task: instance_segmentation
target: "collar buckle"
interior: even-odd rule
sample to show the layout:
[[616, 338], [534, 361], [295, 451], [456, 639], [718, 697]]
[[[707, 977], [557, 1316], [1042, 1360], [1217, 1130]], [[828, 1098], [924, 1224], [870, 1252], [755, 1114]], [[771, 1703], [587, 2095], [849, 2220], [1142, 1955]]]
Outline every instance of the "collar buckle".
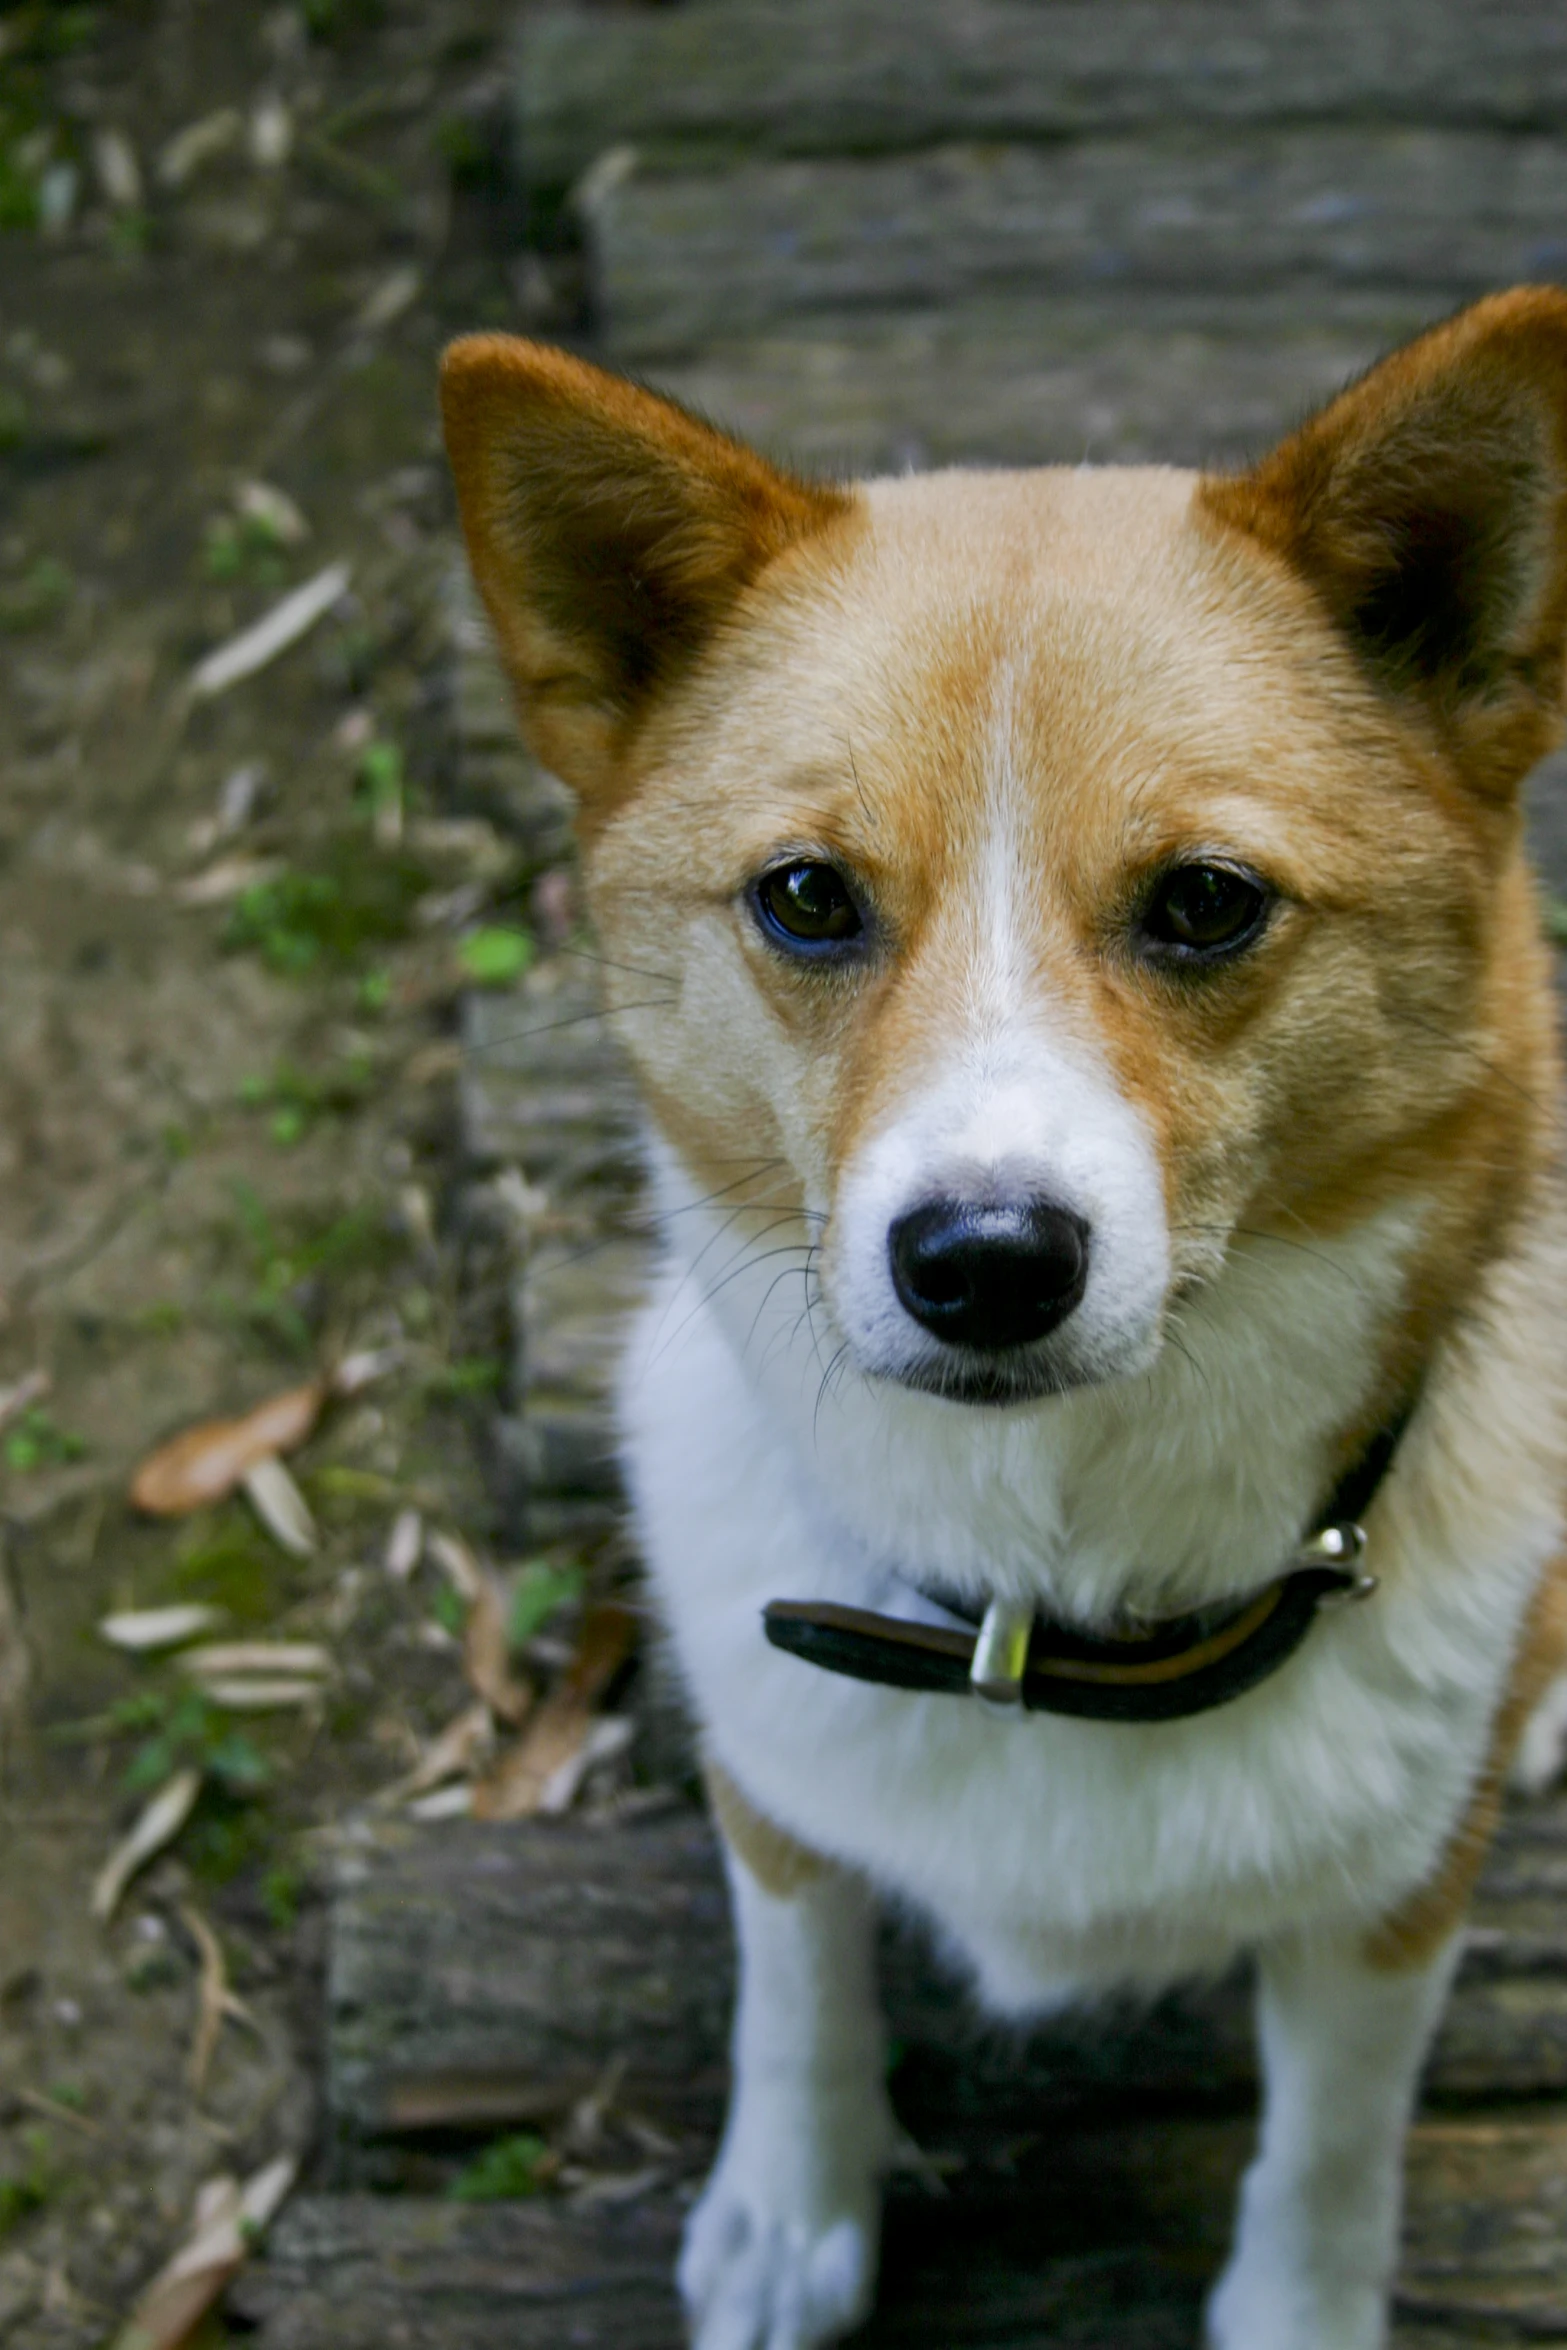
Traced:
[[1023, 1681], [1035, 1619], [1035, 1607], [1031, 1601], [995, 1597], [989, 1601], [977, 1639], [969, 1676], [971, 1689], [985, 1701], [998, 1706], [1015, 1707], [1021, 1705]]

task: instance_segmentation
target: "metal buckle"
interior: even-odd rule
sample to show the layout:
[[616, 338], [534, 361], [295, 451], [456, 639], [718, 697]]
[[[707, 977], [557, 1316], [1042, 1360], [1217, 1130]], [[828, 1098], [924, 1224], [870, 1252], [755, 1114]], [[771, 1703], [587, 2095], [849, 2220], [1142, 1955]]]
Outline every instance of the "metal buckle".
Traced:
[[[1325, 1527], [1302, 1546], [1298, 1559], [1305, 1565], [1327, 1565], [1348, 1568], [1365, 1553], [1366, 1533], [1358, 1522], [1343, 1521]], [[1351, 1575], [1339, 1590], [1326, 1592], [1317, 1602], [1317, 1613], [1326, 1612], [1365, 1600], [1378, 1588], [1379, 1577], [1363, 1571]]]
[[1034, 1624], [1035, 1610], [1033, 1602], [996, 1597], [989, 1601], [977, 1640], [970, 1670], [970, 1683], [974, 1692], [989, 1703], [1013, 1707], [1021, 1703], [1023, 1678]]

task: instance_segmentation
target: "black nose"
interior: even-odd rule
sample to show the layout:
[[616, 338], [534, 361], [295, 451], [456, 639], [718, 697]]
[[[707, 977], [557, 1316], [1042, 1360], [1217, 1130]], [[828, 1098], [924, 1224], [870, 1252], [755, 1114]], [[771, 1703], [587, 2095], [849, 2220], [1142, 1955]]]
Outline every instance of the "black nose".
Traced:
[[1089, 1232], [1086, 1223], [1066, 1210], [1040, 1202], [1011, 1205], [982, 1205], [940, 1198], [916, 1209], [890, 1227], [889, 1248], [894, 1287], [905, 1310], [928, 1330], [947, 1343], [989, 1350], [1019, 1347], [1044, 1337], [1077, 1307], [1086, 1286]]

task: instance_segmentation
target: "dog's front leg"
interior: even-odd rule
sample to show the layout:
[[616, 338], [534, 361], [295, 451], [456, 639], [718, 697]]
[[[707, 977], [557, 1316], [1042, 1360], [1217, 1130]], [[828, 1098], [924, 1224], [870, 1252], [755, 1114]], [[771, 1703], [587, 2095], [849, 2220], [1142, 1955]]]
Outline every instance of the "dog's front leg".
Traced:
[[860, 1884], [787, 1840], [749, 1811], [730, 1783], [710, 1773], [724, 1839], [740, 1956], [730, 2110], [717, 2165], [688, 2225], [679, 2276], [697, 2350], [811, 2350], [850, 2331], [869, 2307], [875, 2280], [882, 2176], [891, 2149], [891, 2118], [884, 2085], [884, 2037], [876, 1998], [871, 1902]]
[[1295, 1940], [1264, 1952], [1260, 1961], [1259, 2038], [1265, 2083], [1259, 2152], [1244, 2182], [1236, 2247], [1209, 2307], [1209, 2338], [1214, 2350], [1380, 2350], [1386, 2339], [1386, 2302], [1398, 2255], [1404, 2139], [1424, 2054], [1441, 2009], [1457, 1947], [1456, 1938], [1419, 1963], [1392, 1970], [1369, 1963], [1360, 1940]]

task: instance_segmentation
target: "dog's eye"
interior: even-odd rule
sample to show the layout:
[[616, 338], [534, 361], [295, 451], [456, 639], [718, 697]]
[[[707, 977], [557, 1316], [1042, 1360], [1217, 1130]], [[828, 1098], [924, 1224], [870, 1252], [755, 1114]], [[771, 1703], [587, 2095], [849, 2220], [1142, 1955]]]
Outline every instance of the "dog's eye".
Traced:
[[755, 887], [754, 900], [763, 927], [783, 943], [817, 949], [845, 945], [862, 935], [864, 924], [847, 886], [833, 866], [819, 861], [799, 860], [765, 873]]
[[1269, 901], [1267, 889], [1252, 876], [1227, 866], [1209, 863], [1194, 863], [1170, 869], [1162, 876], [1141, 913], [1139, 929], [1142, 942], [1154, 951], [1182, 959], [1215, 957], [1237, 950], [1253, 937], [1263, 921]]

